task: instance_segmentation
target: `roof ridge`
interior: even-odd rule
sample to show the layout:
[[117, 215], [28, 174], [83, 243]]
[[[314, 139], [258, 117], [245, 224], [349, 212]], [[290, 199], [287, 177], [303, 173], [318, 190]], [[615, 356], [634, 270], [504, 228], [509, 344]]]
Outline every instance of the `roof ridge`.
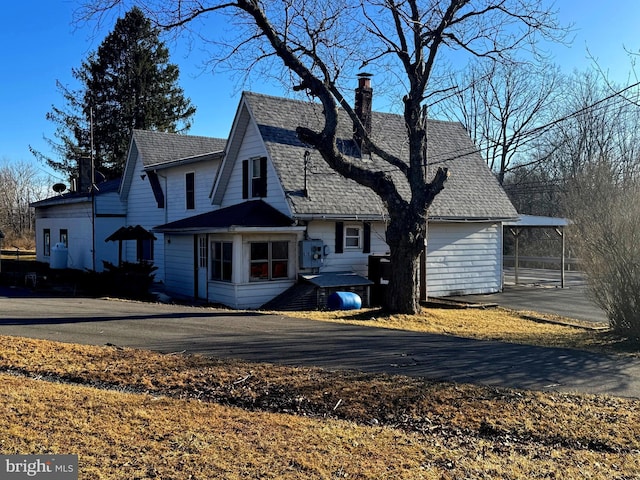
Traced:
[[[243, 91], [242, 94], [247, 96], [260, 97], [277, 101], [295, 103], [307, 105], [321, 105], [320, 103], [309, 100], [302, 100], [283, 96], [279, 96], [251, 91]], [[401, 118], [404, 116], [400, 113], [387, 112], [378, 110], [373, 110], [372, 113], [377, 116], [390, 116], [396, 118]], [[452, 124], [463, 125], [460, 121], [430, 118], [426, 120], [430, 123]], [[338, 106], [338, 110], [344, 110], [339, 104]]]
[[210, 136], [186, 134], [177, 132], [167, 132], [151, 130], [141, 129], [133, 129], [133, 133], [139, 133], [155, 135], [161, 135], [174, 136], [180, 138], [200, 138], [210, 140], [216, 140], [227, 141], [227, 138]]

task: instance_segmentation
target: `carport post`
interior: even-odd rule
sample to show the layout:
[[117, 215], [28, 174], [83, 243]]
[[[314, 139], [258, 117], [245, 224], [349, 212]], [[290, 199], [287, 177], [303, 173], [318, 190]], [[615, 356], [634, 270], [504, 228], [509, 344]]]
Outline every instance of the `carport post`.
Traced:
[[510, 231], [514, 235], [515, 241], [514, 269], [515, 277], [515, 285], [518, 285], [519, 281], [519, 236], [522, 230], [513, 227]]
[[556, 232], [560, 235], [561, 239], [561, 288], [564, 288], [565, 284], [565, 242], [564, 227], [560, 226], [562, 227], [556, 228]]

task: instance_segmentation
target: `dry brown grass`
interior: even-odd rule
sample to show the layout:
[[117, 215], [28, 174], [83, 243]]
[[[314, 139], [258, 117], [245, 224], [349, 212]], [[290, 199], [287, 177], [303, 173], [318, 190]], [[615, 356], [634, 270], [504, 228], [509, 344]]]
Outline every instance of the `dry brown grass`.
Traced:
[[76, 345], [0, 336], [0, 397], [5, 413], [0, 419], [0, 449], [5, 453], [79, 453], [81, 479], [202, 479], [223, 478], [334, 479], [575, 478], [640, 479], [640, 401], [626, 399], [520, 391], [433, 382], [398, 376], [349, 373], [218, 360], [199, 356], [167, 355], [138, 350]]
[[579, 321], [553, 315], [514, 311], [503, 308], [445, 308], [429, 307], [423, 309], [421, 313], [416, 315], [390, 315], [377, 308], [345, 311], [312, 311], [286, 312], [291, 316], [331, 322], [355, 324], [365, 326], [450, 335], [478, 339], [544, 346], [606, 351], [620, 351], [619, 347], [623, 339], [614, 337], [606, 330], [605, 325]]

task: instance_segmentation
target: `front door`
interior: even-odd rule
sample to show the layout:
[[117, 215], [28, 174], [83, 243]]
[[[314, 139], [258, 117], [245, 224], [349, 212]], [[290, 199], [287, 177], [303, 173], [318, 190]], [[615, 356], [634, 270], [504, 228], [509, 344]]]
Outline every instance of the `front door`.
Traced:
[[197, 271], [196, 278], [197, 288], [196, 296], [200, 299], [207, 299], [208, 273], [208, 254], [207, 235], [198, 235], [196, 244], [197, 246]]

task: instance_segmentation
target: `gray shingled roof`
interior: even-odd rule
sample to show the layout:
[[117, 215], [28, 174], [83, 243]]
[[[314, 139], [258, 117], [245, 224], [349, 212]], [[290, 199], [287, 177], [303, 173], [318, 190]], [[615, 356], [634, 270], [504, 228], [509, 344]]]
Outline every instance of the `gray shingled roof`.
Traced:
[[[382, 202], [371, 190], [341, 176], [329, 168], [317, 152], [311, 151], [311, 164], [307, 174], [308, 198], [302, 194], [304, 186], [304, 153], [308, 148], [296, 137], [296, 127], [303, 126], [318, 129], [323, 121], [321, 107], [317, 104], [245, 92], [244, 97], [253, 117], [257, 123], [271, 159], [278, 174], [295, 216], [319, 215], [344, 216], [379, 216], [385, 213]], [[434, 172], [437, 166], [448, 166], [450, 176], [443, 191], [436, 198], [429, 211], [430, 218], [457, 219], [492, 219], [517, 218], [517, 212], [460, 123], [432, 120], [428, 122], [429, 147], [429, 163]], [[372, 119], [372, 137], [386, 150], [402, 158], [407, 158], [408, 148], [403, 116], [374, 112]], [[339, 132], [343, 152], [357, 152], [352, 136], [352, 127], [345, 112], [341, 112]], [[400, 175], [394, 175], [406, 199], [409, 195], [409, 187]], [[378, 159], [373, 158], [367, 162], [381, 168], [390, 168]], [[361, 158], [353, 157], [353, 161], [362, 162]]]
[[[82, 192], [68, 191], [68, 192], [50, 197], [46, 199], [30, 203], [30, 207], [46, 207], [66, 203], [70, 201], [89, 201], [91, 197], [91, 192]], [[100, 195], [108, 193], [117, 192], [121, 183], [121, 178], [119, 178], [101, 182], [96, 184], [96, 190], [94, 190], [93, 195]]]
[[165, 232], [178, 231], [188, 229], [202, 229], [238, 227], [290, 227], [294, 222], [287, 216], [262, 200], [252, 200], [179, 220], [155, 227], [153, 231]]
[[133, 135], [138, 151], [141, 152], [144, 166], [158, 165], [199, 156], [210, 153], [220, 152], [224, 150], [226, 143], [226, 139], [170, 133], [141, 130], [134, 130]]

